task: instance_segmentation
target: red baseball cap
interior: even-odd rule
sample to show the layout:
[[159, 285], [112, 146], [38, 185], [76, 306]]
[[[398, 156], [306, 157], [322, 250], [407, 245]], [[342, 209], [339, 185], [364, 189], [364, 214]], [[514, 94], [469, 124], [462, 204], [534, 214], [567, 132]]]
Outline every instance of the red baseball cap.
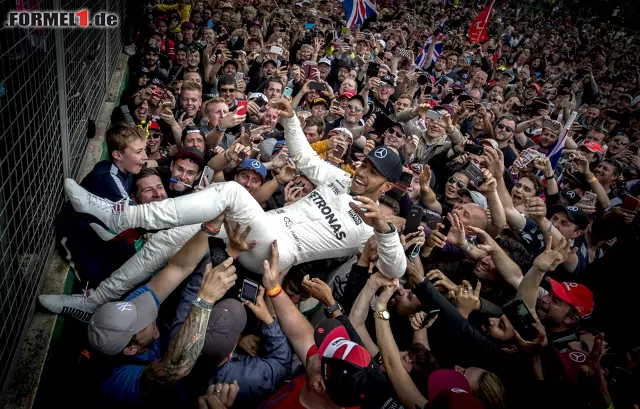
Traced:
[[539, 84], [535, 83], [531, 83], [528, 87], [531, 87], [535, 88], [538, 93], [541, 91], [541, 88]]
[[601, 145], [596, 142], [591, 141], [583, 144], [582, 147], [586, 148], [588, 151], [600, 154], [601, 154], [605, 153]]
[[550, 284], [553, 294], [562, 300], [573, 306], [576, 310], [580, 318], [587, 318], [592, 314], [594, 306], [593, 293], [588, 288], [581, 284], [573, 282], [563, 282], [561, 283], [550, 278], [546, 278]]
[[464, 375], [456, 370], [448, 369], [442, 369], [434, 371], [429, 377], [427, 383], [428, 389], [428, 399], [431, 403], [441, 396], [450, 393], [448, 392], [461, 393], [471, 393], [471, 388], [468, 381]]
[[148, 129], [151, 130], [156, 130], [160, 132], [161, 130], [161, 129], [158, 123], [154, 121], [151, 121], [151, 122]]
[[350, 90], [346, 90], [348, 91], [344, 91], [341, 95], [340, 93], [339, 98], [341, 98], [345, 97], [349, 99], [353, 98], [356, 94], [356, 92]]

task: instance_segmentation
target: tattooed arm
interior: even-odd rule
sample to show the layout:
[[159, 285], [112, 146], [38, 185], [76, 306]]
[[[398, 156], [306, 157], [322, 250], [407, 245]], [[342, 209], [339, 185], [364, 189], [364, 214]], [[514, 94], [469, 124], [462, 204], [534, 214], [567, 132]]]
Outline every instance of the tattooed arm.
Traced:
[[198, 296], [179, 332], [169, 345], [164, 358], [153, 363], [145, 368], [140, 378], [140, 391], [143, 396], [149, 396], [154, 388], [172, 384], [189, 374], [202, 350], [204, 344], [210, 313], [214, 303], [218, 300], [234, 285], [236, 278], [235, 269], [232, 265], [233, 259], [229, 258], [211, 270], [207, 271], [203, 280]]

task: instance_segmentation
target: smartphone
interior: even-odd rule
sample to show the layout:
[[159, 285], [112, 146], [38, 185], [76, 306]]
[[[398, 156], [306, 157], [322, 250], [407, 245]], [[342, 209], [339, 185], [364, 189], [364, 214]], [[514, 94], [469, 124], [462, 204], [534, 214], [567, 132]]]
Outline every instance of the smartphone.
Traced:
[[244, 301], [249, 301], [255, 304], [257, 299], [257, 296], [259, 288], [259, 284], [252, 280], [244, 279], [240, 295], [240, 299]]
[[522, 152], [521, 158], [522, 156], [521, 164], [522, 168], [523, 168], [530, 164], [533, 160], [539, 156], [535, 153], [527, 149]]
[[304, 74], [305, 79], [310, 79], [311, 77], [311, 71], [314, 66], [317, 70], [317, 63], [312, 61], [306, 61], [302, 63], [302, 70]]
[[448, 217], [444, 217], [442, 221], [443, 227], [443, 228], [438, 230], [439, 232], [445, 236], [447, 236], [452, 226], [452, 222], [451, 221]]
[[305, 30], [310, 30], [315, 28], [315, 24], [310, 23], [306, 23], [304, 27]]
[[217, 237], [208, 237], [209, 248], [211, 261], [212, 265], [216, 266], [224, 262], [228, 257], [228, 256], [225, 250], [226, 249], [226, 245], [223, 240]]
[[240, 116], [242, 115], [246, 115], [248, 101], [244, 100], [241, 100], [237, 102], [237, 110], [236, 114]]
[[465, 144], [464, 147], [464, 152], [473, 153], [471, 154], [479, 155], [479, 156], [484, 154], [484, 147], [480, 145], [472, 144]]
[[480, 186], [485, 182], [484, 177], [482, 171], [472, 162], [468, 162], [462, 169], [462, 171], [476, 187]]
[[293, 90], [291, 87], [286, 87], [283, 92], [282, 95], [287, 97], [291, 97], [292, 96]]
[[503, 313], [506, 315], [514, 329], [518, 332], [523, 339], [528, 341], [532, 341], [536, 339], [538, 335], [538, 330], [532, 325], [536, 322], [521, 298], [516, 298], [509, 302], [502, 307]]
[[380, 64], [373, 62], [369, 62], [366, 74], [369, 77], [377, 77], [379, 72]]
[[282, 60], [281, 62], [280, 60], [280, 64], [279, 68], [281, 69], [284, 68], [288, 68], [290, 64], [291, 63], [287, 60]]
[[313, 81], [309, 83], [309, 89], [312, 90], [321, 91], [325, 91], [325, 84], [320, 82]]
[[240, 80], [244, 80], [244, 73], [240, 72], [239, 72], [235, 74], [235, 77], [236, 81]]
[[402, 187], [408, 188], [412, 183], [414, 175], [411, 173], [403, 172], [400, 179], [397, 183], [398, 184], [404, 186]]
[[579, 203], [591, 206], [595, 206], [597, 198], [596, 194], [590, 191], [586, 191], [588, 192], [584, 192], [584, 193], [579, 202]]
[[198, 184], [200, 186], [204, 186], [204, 180], [206, 179], [209, 185], [212, 181], [212, 178], [214, 174], [214, 173], [213, 169], [212, 169], [207, 166], [205, 166]]
[[443, 119], [443, 114], [432, 110], [428, 110], [427, 114], [427, 118], [429, 119], [438, 121]]
[[280, 55], [282, 55], [283, 51], [283, 48], [278, 46], [271, 46], [269, 52], [270, 53]]
[[632, 211], [636, 211], [640, 202], [637, 198], [631, 195], [627, 194], [626, 194], [624, 199], [623, 201], [622, 208], [628, 210]]
[[412, 233], [417, 232], [423, 215], [422, 207], [418, 205], [413, 205], [409, 208], [404, 231], [405, 236]]
[[422, 328], [425, 328], [426, 326], [433, 317], [441, 311], [439, 309], [435, 309], [428, 312], [423, 320], [422, 324]]
[[406, 49], [401, 49], [399, 50], [398, 51], [398, 55], [402, 56], [403, 57], [409, 57], [411, 52], [410, 50]]

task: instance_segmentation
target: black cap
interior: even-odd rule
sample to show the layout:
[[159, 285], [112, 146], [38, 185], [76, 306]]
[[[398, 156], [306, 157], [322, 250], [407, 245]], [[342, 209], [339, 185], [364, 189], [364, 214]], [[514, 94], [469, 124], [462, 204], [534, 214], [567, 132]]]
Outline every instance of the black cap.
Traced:
[[223, 67], [224, 67], [231, 64], [231, 65], [235, 66], [236, 70], [237, 70], [239, 66], [237, 62], [235, 60], [231, 59], [224, 61], [222, 68]]
[[162, 88], [166, 88], [166, 86], [163, 81], [155, 77], [153, 78], [152, 78], [147, 82], [147, 86], [150, 85], [154, 85]]
[[347, 61], [345, 60], [340, 60], [339, 63], [339, 68], [343, 68], [354, 69], [354, 65], [352, 60]]
[[401, 178], [403, 171], [402, 161], [399, 155], [389, 147], [385, 146], [380, 146], [370, 151], [367, 155], [368, 160], [370, 160], [373, 166], [392, 183], [396, 182]]
[[391, 75], [386, 75], [380, 78], [381, 83], [382, 82], [384, 82], [388, 84], [393, 87], [397, 86], [396, 85], [395, 81], [395, 77]]
[[[193, 147], [182, 147], [175, 155], [175, 159], [179, 159], [186, 158], [193, 160], [199, 167], [201, 171], [204, 166], [204, 153], [199, 150]], [[199, 132], [199, 130], [196, 131]]]
[[473, 98], [470, 96], [466, 94], [463, 94], [459, 96], [457, 100], [459, 104], [466, 101], [473, 101]]
[[569, 205], [574, 205], [580, 201], [581, 197], [575, 191], [568, 189], [564, 188], [561, 193], [563, 198], [566, 200]]
[[183, 43], [180, 43], [176, 45], [176, 49], [178, 50], [182, 50], [186, 52], [187, 50], [187, 45]]
[[160, 50], [158, 46], [155, 44], [149, 44], [145, 49], [144, 53], [146, 54], [152, 52], [156, 54], [159, 54]]
[[553, 205], [551, 209], [552, 213], [556, 213], [560, 211], [564, 211], [567, 215], [569, 220], [577, 225], [578, 229], [582, 230], [586, 229], [589, 223], [589, 219], [587, 214], [581, 209], [575, 206], [570, 206], [559, 204], [555, 204], [557, 205]]

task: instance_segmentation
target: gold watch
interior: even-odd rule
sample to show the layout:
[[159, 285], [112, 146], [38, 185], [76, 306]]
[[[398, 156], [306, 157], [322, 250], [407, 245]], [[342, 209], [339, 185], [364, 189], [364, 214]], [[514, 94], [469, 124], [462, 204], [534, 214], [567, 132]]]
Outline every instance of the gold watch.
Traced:
[[381, 318], [385, 320], [389, 320], [390, 319], [390, 315], [387, 309], [382, 311], [378, 311], [373, 313], [374, 318]]

